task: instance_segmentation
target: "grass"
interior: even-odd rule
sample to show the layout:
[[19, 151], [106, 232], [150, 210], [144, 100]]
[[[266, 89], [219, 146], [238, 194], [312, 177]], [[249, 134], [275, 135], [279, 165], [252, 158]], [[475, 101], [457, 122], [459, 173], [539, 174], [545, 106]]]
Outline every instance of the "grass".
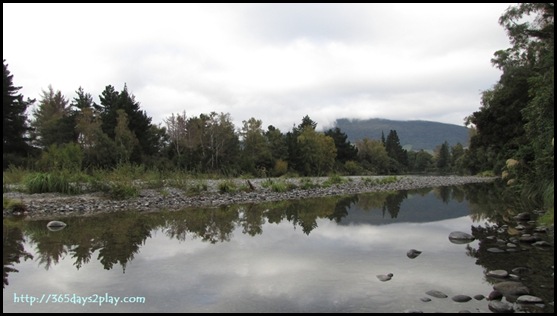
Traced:
[[229, 179], [221, 181], [218, 185], [218, 191], [221, 193], [234, 193], [237, 191], [237, 187], [234, 181], [232, 180], [227, 180]]
[[333, 185], [343, 184], [349, 181], [347, 180], [349, 179], [341, 177], [341, 176], [336, 174], [328, 177], [327, 180], [324, 181], [322, 185], [324, 187], [329, 187]]
[[368, 178], [362, 178], [362, 182], [367, 186], [382, 185], [399, 182], [399, 180], [400, 179], [395, 176], [385, 176], [387, 177], [375, 178], [366, 177]]
[[299, 187], [302, 189], [307, 190], [317, 188], [321, 187], [320, 186], [320, 185], [309, 178], [302, 178], [301, 180], [300, 178], [300, 183]]
[[13, 212], [21, 212], [26, 210], [26, 206], [22, 200], [17, 200], [3, 197], [3, 210], [10, 210]]
[[81, 192], [80, 186], [72, 183], [70, 174], [62, 172], [55, 172], [51, 173], [35, 173], [30, 175], [24, 180], [25, 186], [28, 192], [32, 194], [37, 193], [52, 193], [73, 194], [77, 194]]
[[547, 185], [543, 193], [543, 203], [544, 207], [547, 211], [543, 216], [539, 218], [539, 222], [544, 225], [549, 226], [553, 226], [554, 224], [554, 184], [552, 181], [551, 183]]

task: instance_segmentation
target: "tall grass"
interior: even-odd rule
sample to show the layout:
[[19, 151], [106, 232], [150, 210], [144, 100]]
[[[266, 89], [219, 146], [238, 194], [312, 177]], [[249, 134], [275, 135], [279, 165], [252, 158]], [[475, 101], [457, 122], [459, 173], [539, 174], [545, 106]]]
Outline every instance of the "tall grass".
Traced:
[[24, 181], [25, 186], [28, 192], [32, 194], [39, 193], [54, 193], [73, 194], [77, 194], [81, 192], [80, 186], [70, 181], [70, 174], [63, 172], [54, 172], [50, 173], [35, 173], [28, 176]]
[[554, 182], [550, 182], [546, 187], [543, 193], [543, 205], [545, 210], [547, 211], [539, 220], [540, 223], [548, 226], [550, 225], [554, 225]]

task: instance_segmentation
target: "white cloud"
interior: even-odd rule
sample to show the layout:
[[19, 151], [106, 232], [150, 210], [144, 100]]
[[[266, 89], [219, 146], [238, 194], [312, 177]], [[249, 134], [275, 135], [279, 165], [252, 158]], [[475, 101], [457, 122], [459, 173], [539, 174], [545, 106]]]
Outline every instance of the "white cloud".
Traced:
[[230, 113], [237, 128], [242, 121], [254, 117], [263, 121], [263, 126], [273, 125], [286, 132], [307, 114], [323, 128], [339, 117], [410, 119], [423, 119], [463, 125], [463, 118], [480, 108], [480, 91], [490, 88], [501, 74], [489, 63], [494, 52], [509, 46], [507, 36], [497, 20], [510, 4], [132, 4], [13, 4], [3, 4], [3, 54], [14, 77], [14, 84], [23, 87], [21, 91], [26, 97], [36, 98], [50, 84], [71, 99], [79, 85], [96, 98], [108, 84], [121, 90], [125, 82], [155, 123], [160, 123], [173, 112], [195, 115], [212, 111]]

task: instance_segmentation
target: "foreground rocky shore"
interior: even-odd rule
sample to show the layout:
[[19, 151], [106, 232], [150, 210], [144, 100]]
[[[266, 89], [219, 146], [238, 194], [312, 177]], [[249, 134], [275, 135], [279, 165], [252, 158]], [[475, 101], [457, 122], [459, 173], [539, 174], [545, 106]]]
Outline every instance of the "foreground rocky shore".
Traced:
[[[228, 193], [220, 193], [218, 184], [225, 180], [191, 180], [198, 183], [203, 181], [207, 189], [195, 194], [188, 193], [181, 189], [173, 187], [164, 187], [156, 189], [141, 189], [137, 197], [124, 200], [115, 200], [108, 198], [101, 192], [77, 195], [47, 194], [27, 194], [19, 192], [12, 192], [4, 193], [4, 198], [10, 198], [23, 203], [25, 211], [9, 209], [3, 210], [3, 216], [24, 215], [30, 218], [44, 218], [65, 216], [86, 215], [127, 210], [132, 210], [145, 212], [163, 210], [173, 210], [191, 207], [212, 207], [231, 204], [254, 203], [327, 196], [353, 194], [369, 192], [416, 189], [430, 187], [459, 185], [471, 183], [490, 182], [496, 179], [492, 178], [469, 176], [397, 176], [397, 181], [390, 183], [381, 183], [382, 176], [353, 176], [342, 177], [343, 183], [324, 187], [323, 183], [330, 179], [326, 177], [271, 179], [273, 181], [281, 181], [292, 184], [296, 188], [285, 192], [276, 192], [263, 184], [270, 179], [230, 179], [239, 187], [247, 187], [251, 190]], [[301, 181], [310, 181], [317, 187], [309, 189], [301, 188]]]

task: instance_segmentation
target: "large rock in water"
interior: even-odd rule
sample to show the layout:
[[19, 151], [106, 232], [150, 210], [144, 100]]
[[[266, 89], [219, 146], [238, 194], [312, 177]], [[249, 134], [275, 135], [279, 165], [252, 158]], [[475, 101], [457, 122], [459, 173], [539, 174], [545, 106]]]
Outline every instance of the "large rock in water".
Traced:
[[449, 239], [452, 243], [459, 244], [465, 244], [471, 242], [475, 240], [475, 237], [467, 233], [458, 231], [454, 231], [449, 234]]
[[518, 297], [522, 295], [529, 295], [530, 291], [528, 287], [526, 287], [523, 283], [515, 281], [503, 281], [493, 285], [493, 289], [498, 291], [502, 293], [505, 298], [510, 302], [515, 302]]
[[67, 224], [61, 221], [51, 221], [46, 224], [47, 228], [51, 231], [57, 231], [61, 230], [67, 226]]

